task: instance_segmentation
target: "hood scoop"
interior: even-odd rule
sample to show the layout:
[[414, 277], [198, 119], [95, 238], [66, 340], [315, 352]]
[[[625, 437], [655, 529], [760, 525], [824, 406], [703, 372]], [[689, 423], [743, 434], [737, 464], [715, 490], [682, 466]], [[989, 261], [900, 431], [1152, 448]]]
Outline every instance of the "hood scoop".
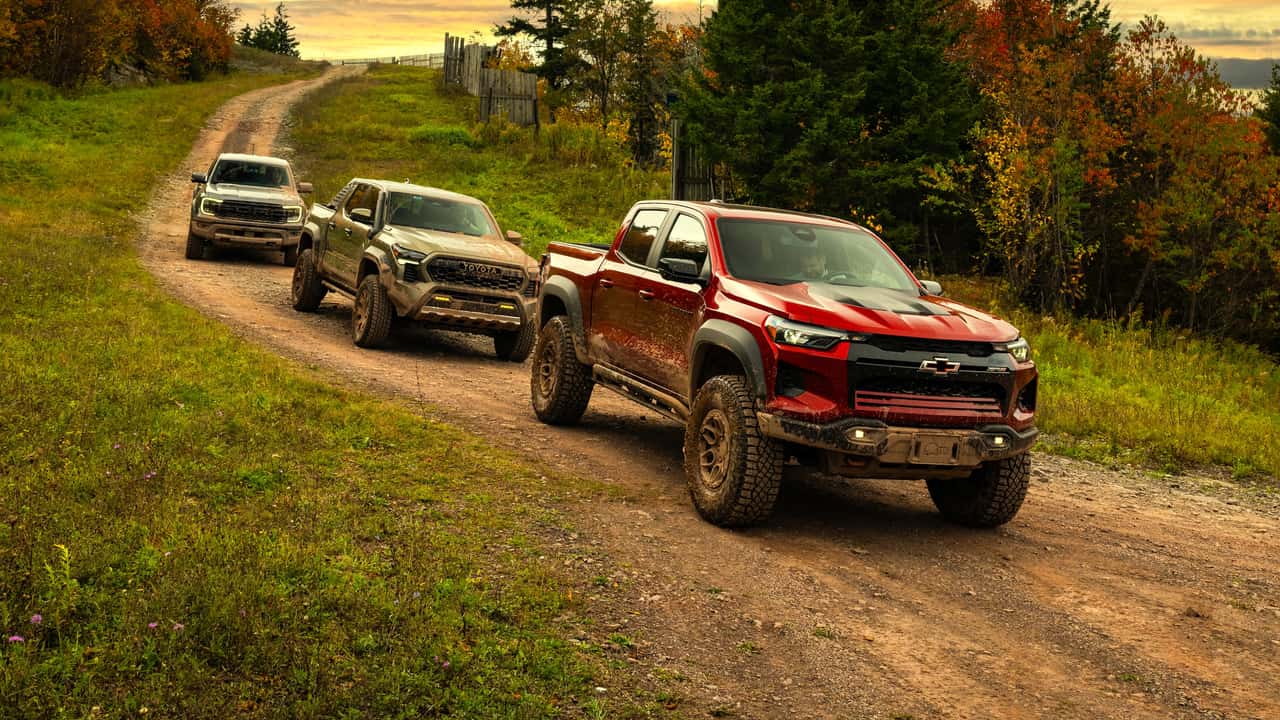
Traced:
[[810, 284], [809, 292], [812, 296], [825, 298], [846, 305], [868, 310], [890, 312], [903, 315], [934, 316], [951, 314], [945, 309], [935, 304], [921, 300], [919, 296], [906, 291], [883, 288], [844, 286], [821, 283]]

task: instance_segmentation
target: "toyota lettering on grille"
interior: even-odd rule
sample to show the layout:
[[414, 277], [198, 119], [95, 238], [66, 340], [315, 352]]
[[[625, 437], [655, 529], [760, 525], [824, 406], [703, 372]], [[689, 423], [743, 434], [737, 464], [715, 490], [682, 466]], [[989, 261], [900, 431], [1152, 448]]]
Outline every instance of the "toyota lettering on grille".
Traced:
[[502, 272], [501, 268], [494, 266], [475, 263], [463, 262], [461, 265], [463, 270], [472, 274], [487, 275], [498, 275]]
[[934, 359], [922, 361], [919, 367], [920, 372], [936, 375], [949, 375], [957, 373], [960, 369], [960, 363], [952, 362], [947, 358], [943, 357], [935, 357]]

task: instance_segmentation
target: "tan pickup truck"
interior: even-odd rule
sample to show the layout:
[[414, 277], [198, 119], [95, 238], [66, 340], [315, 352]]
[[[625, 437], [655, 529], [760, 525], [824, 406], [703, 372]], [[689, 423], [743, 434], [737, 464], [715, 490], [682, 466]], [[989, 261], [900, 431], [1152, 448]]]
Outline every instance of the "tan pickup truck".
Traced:
[[301, 234], [300, 251], [292, 282], [292, 305], [298, 311], [314, 311], [329, 290], [353, 297], [351, 337], [359, 347], [377, 347], [387, 339], [392, 319], [493, 337], [497, 357], [522, 363], [531, 351], [535, 334], [533, 318], [537, 293], [537, 263], [521, 249], [522, 239], [518, 233], [501, 231], [488, 206], [473, 197], [410, 184], [356, 178], [328, 203], [315, 205]]
[[190, 178], [195, 185], [185, 254], [188, 259], [202, 259], [210, 246], [237, 247], [282, 252], [284, 265], [295, 265], [303, 223], [306, 218], [306, 208], [301, 196], [312, 191], [310, 183], [297, 183], [290, 163], [279, 158], [227, 153], [219, 156], [206, 173], [195, 173]]

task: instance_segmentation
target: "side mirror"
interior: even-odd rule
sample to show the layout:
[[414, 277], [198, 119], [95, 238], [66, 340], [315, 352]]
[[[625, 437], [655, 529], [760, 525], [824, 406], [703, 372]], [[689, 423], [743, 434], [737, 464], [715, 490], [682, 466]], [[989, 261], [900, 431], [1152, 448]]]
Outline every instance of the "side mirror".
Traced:
[[372, 226], [373, 222], [373, 215], [370, 209], [361, 207], [353, 209], [349, 214], [349, 217], [354, 220], [363, 224]]
[[701, 272], [698, 263], [688, 259], [680, 258], [661, 258], [658, 263], [658, 269], [662, 278], [669, 281], [685, 283], [694, 283], [701, 284]]
[[301, 182], [297, 184], [297, 192], [300, 194], [311, 194], [313, 191], [313, 187], [312, 183], [306, 182]]
[[207, 184], [207, 175], [203, 173], [191, 173], [191, 182], [197, 184]]
[[943, 296], [944, 292], [942, 287], [939, 282], [928, 280], [923, 280], [921, 284], [926, 293], [931, 296]]
[[506, 240], [518, 247], [523, 247], [524, 239], [521, 233], [514, 231], [506, 231]]

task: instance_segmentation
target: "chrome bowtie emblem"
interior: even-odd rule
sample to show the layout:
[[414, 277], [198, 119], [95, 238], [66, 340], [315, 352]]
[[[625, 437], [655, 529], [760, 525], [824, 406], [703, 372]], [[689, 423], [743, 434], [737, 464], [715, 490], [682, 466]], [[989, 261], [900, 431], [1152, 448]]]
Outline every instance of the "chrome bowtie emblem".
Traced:
[[952, 362], [947, 358], [943, 357], [935, 357], [934, 359], [922, 361], [919, 367], [920, 372], [930, 373], [937, 375], [948, 375], [957, 373], [960, 369], [960, 363]]

